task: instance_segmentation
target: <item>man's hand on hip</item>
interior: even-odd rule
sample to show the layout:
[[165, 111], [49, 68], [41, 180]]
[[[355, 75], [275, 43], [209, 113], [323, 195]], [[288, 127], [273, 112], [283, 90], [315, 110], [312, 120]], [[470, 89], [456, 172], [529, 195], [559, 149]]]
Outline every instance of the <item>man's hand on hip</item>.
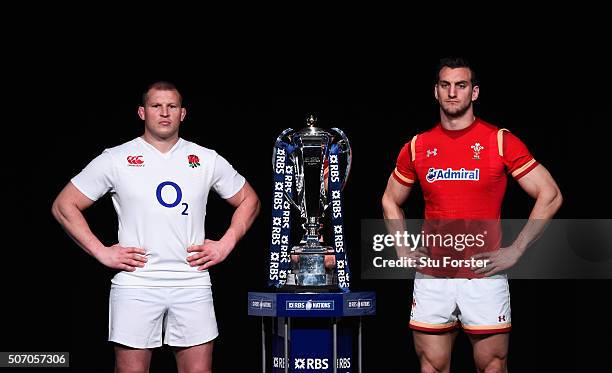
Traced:
[[187, 261], [192, 267], [199, 266], [198, 270], [204, 270], [223, 261], [228, 255], [232, 248], [222, 241], [217, 241], [206, 239], [204, 244], [191, 246], [187, 248], [187, 253], [196, 253], [187, 257]]
[[147, 261], [145, 250], [141, 248], [129, 247], [123, 247], [118, 244], [116, 244], [110, 247], [106, 247], [98, 252], [96, 256], [96, 259], [106, 266], [112, 268], [118, 269], [131, 272], [136, 270], [136, 267], [143, 267]]
[[517, 263], [522, 254], [519, 250], [511, 246], [510, 247], [502, 248], [496, 251], [483, 253], [474, 255], [472, 258], [476, 260], [488, 260], [487, 265], [484, 267], [474, 270], [474, 273], [479, 274], [483, 274], [487, 276], [491, 276], [511, 267]]

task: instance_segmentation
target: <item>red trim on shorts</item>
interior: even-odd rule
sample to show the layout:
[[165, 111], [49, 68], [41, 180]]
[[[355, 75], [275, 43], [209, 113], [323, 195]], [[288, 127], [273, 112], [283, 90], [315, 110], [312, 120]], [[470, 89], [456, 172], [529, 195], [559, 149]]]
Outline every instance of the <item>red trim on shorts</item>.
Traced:
[[511, 331], [511, 326], [510, 326], [506, 328], [492, 329], [483, 329], [477, 330], [463, 329], [466, 333], [471, 334], [491, 334], [506, 333]]
[[412, 325], [414, 324], [409, 324], [409, 328], [419, 331], [421, 331], [431, 333], [442, 333], [454, 330], [458, 327], [458, 324], [455, 324], [449, 327], [441, 328], [429, 328], [420, 326]]

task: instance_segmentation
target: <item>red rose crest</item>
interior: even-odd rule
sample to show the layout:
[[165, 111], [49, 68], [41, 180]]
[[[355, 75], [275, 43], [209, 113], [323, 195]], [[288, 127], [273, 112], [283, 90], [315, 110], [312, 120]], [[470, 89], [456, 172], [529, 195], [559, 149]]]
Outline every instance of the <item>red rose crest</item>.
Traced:
[[199, 157], [195, 155], [189, 155], [188, 157], [189, 167], [194, 168], [200, 166], [199, 159]]

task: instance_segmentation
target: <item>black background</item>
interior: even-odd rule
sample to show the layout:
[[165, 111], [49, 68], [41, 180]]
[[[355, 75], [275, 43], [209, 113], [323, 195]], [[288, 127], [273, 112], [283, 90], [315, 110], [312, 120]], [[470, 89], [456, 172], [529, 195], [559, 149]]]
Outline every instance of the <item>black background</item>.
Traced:
[[[608, 183], [603, 179], [609, 162], [609, 64], [597, 47], [544, 30], [541, 34], [457, 43], [452, 49], [432, 41], [426, 48], [414, 48], [413, 38], [390, 42], [385, 39], [370, 40], [366, 49], [358, 41], [334, 40], [329, 48], [303, 41], [286, 53], [284, 43], [263, 50], [255, 39], [214, 49], [207, 43], [190, 44], [190, 55], [169, 43], [145, 43], [149, 48], [128, 48], [98, 39], [95, 47], [45, 48], [13, 75], [21, 84], [12, 92], [21, 104], [11, 114], [6, 153], [5, 232], [3, 270], [2, 351], [70, 351], [72, 371], [112, 370], [114, 353], [107, 339], [108, 292], [113, 271], [103, 267], [71, 242], [50, 214], [51, 203], [64, 184], [104, 149], [140, 136], [143, 126], [136, 113], [143, 88], [158, 78], [175, 82], [183, 94], [188, 112], [180, 136], [220, 152], [250, 181], [262, 201], [262, 213], [242, 242], [225, 262], [211, 270], [220, 337], [215, 341], [214, 372], [255, 372], [259, 366], [259, 321], [246, 315], [246, 291], [265, 290], [270, 212], [271, 155], [274, 139], [285, 127], [301, 128], [307, 114], [316, 114], [324, 127], [338, 126], [346, 132], [354, 149], [353, 170], [345, 191], [346, 223], [352, 269], [360, 268], [358, 243], [360, 219], [381, 217], [380, 199], [400, 148], [413, 135], [432, 126], [438, 118], [437, 104], [433, 98], [433, 75], [438, 58], [450, 54], [464, 54], [474, 63], [481, 81], [481, 96], [476, 107], [477, 115], [516, 134], [556, 179], [566, 199], [558, 218], [610, 218]], [[604, 307], [611, 291], [609, 280], [512, 280], [512, 327], [509, 366], [512, 371], [583, 371], [603, 363], [610, 346], [609, 308]], [[365, 372], [417, 371], [418, 366], [408, 326], [412, 287], [411, 281], [365, 281], [354, 271], [352, 289], [377, 291], [378, 313], [364, 325]], [[85, 213], [93, 230], [106, 245], [116, 241], [116, 220], [110, 199], [106, 196]], [[219, 238], [230, 221], [232, 209], [215, 195], [208, 204], [207, 236]], [[503, 217], [526, 218], [533, 203], [515, 183], [510, 181], [502, 213]], [[471, 348], [465, 335], [460, 334], [453, 354], [452, 371], [473, 371]], [[173, 371], [174, 361], [168, 349], [155, 350], [151, 372]], [[407, 217], [419, 217], [423, 210], [418, 191], [406, 204]]]

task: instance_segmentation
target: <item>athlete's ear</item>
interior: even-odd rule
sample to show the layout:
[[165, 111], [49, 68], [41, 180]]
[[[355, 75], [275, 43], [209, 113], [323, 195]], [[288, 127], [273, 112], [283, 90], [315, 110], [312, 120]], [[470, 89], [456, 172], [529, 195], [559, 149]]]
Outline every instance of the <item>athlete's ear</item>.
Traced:
[[182, 122], [184, 119], [186, 115], [186, 110], [185, 108], [181, 108], [181, 116], [180, 121]]
[[479, 86], [477, 85], [475, 85], [472, 90], [472, 101], [476, 101], [479, 96]]
[[434, 87], [434, 95], [436, 99], [437, 101], [438, 99], [438, 94], [437, 92], [438, 84], [435, 84]]
[[145, 108], [143, 106], [139, 106], [138, 111], [138, 116], [139, 116], [141, 120], [145, 120]]

